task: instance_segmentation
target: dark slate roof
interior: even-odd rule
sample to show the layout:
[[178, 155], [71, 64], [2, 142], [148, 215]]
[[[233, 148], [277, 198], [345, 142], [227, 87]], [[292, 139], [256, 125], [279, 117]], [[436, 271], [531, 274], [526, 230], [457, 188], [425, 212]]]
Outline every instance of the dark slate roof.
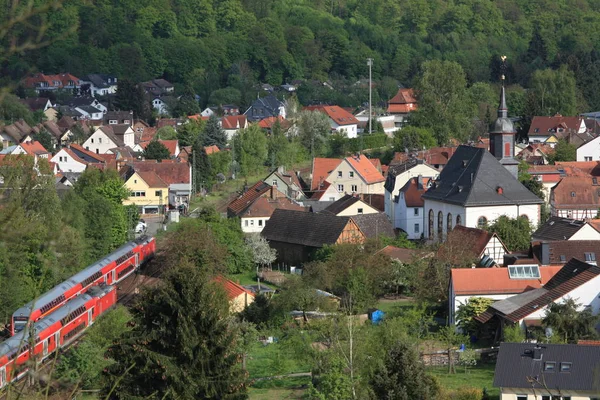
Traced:
[[333, 201], [321, 201], [309, 200], [305, 200], [304, 203], [306, 206], [310, 208], [310, 212], [316, 213], [324, 210], [335, 202]]
[[476, 317], [477, 320], [483, 323], [487, 322], [493, 315], [497, 315], [512, 322], [518, 322], [541, 308], [546, 306], [564, 296], [568, 293], [600, 275], [600, 267], [583, 262], [573, 258], [544, 285], [543, 287], [522, 293], [494, 303], [483, 313]]
[[374, 238], [382, 236], [395, 237], [395, 233], [392, 225], [385, 213], [378, 213], [374, 214], [366, 214], [351, 216], [352, 220], [357, 224], [359, 228], [366, 237], [367, 238]]
[[67, 105], [73, 107], [89, 106], [93, 104], [96, 100], [94, 97], [88, 96], [77, 96], [66, 99], [62, 103], [63, 105]]
[[268, 117], [277, 117], [279, 114], [279, 108], [282, 104], [273, 94], [268, 96], [256, 99], [244, 114], [251, 121], [258, 121]]
[[360, 200], [358, 197], [347, 194], [342, 197], [323, 210], [323, 212], [329, 213], [334, 215], [338, 215], [338, 214], [346, 209]]
[[276, 209], [266, 224], [261, 234], [266, 240], [315, 247], [321, 247], [326, 244], [330, 245], [336, 242], [350, 219], [350, 217], [340, 217], [329, 214], [321, 213], [311, 213], [299, 211]]
[[465, 206], [505, 205], [524, 204], [540, 204], [544, 201], [536, 196], [521, 184], [505, 167], [501, 165], [495, 157], [485, 149], [461, 145], [454, 154], [442, 171], [438, 179], [422, 197], [426, 199]]
[[566, 218], [556, 217], [552, 217], [532, 234], [532, 241], [544, 241], [567, 240], [570, 238], [585, 225], [584, 221], [575, 220]]
[[[600, 346], [592, 346], [569, 344], [544, 344], [536, 348], [536, 344], [528, 343], [501, 343], [494, 375], [494, 387], [532, 389], [532, 384], [527, 378], [537, 379], [539, 383], [533, 383], [534, 388], [540, 390], [544, 389], [540, 383], [544, 382], [550, 390], [572, 391], [593, 391], [598, 393], [600, 389]], [[555, 372], [544, 372], [545, 362], [555, 362]], [[560, 363], [571, 363], [571, 372], [560, 372]]]
[[112, 75], [104, 74], [89, 74], [79, 79], [85, 82], [91, 82], [95, 87], [100, 88], [107, 88], [113, 85], [116, 85], [116, 77]]

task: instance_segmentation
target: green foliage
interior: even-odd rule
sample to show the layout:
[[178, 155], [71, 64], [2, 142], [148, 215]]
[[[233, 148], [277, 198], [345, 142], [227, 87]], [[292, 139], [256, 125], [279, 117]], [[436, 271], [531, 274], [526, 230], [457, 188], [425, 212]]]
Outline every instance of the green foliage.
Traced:
[[239, 170], [242, 176], [248, 176], [260, 172], [267, 160], [268, 152], [268, 143], [265, 133], [256, 125], [252, 125], [247, 128], [239, 130], [233, 139], [233, 145], [235, 160], [239, 165]]
[[489, 228], [489, 232], [496, 233], [507, 247], [512, 251], [519, 251], [528, 250], [530, 245], [531, 239], [532, 227], [529, 221], [526, 217], [521, 216], [517, 218], [510, 218], [504, 215], [497, 218]]
[[25, 120], [28, 124], [33, 125], [35, 121], [33, 116], [31, 112], [27, 106], [20, 102], [16, 96], [8, 94], [3, 94], [2, 98], [0, 98], [0, 120], [2, 120], [9, 124], [20, 119]]
[[331, 357], [326, 361], [326, 365], [322, 367], [324, 371], [315, 378], [316, 382], [309, 387], [308, 394], [308, 399], [321, 400], [342, 400], [352, 398], [351, 382], [350, 377], [345, 370], [343, 361], [337, 357]]
[[143, 87], [135, 82], [136, 81], [126, 78], [119, 78], [118, 87], [115, 100], [116, 106], [123, 111], [132, 111], [137, 118], [147, 120], [151, 117], [152, 113], [150, 104], [150, 100], [144, 91]]
[[144, 150], [143, 155], [145, 159], [161, 161], [165, 159], [170, 159], [170, 152], [168, 148], [162, 143], [157, 140], [153, 140], [148, 144]]
[[398, 130], [394, 133], [393, 146], [395, 151], [399, 152], [403, 152], [407, 149], [412, 150], [420, 150], [433, 147], [437, 145], [437, 141], [431, 129], [427, 128], [421, 128], [413, 126], [407, 126], [402, 129]]
[[425, 400], [437, 398], [439, 389], [433, 378], [427, 374], [422, 364], [419, 359], [419, 355], [415, 346], [405, 341], [399, 341], [387, 351], [384, 363], [374, 375], [371, 379], [371, 387], [377, 399], [398, 400], [421, 399]]
[[192, 147], [192, 155], [191, 159], [194, 173], [193, 177], [196, 188], [196, 191], [210, 191], [216, 175], [213, 171], [210, 160], [202, 143], [198, 138]]
[[478, 332], [479, 328], [478, 322], [473, 318], [483, 313], [494, 302], [492, 299], [480, 297], [473, 297], [468, 299], [466, 303], [459, 305], [456, 317], [458, 327], [462, 329], [463, 332], [470, 334], [475, 334]]
[[179, 137], [178, 133], [173, 127], [169, 126], [164, 126], [160, 128], [159, 128], [156, 133], [156, 138], [162, 140], [169, 140], [178, 139]]
[[551, 328], [555, 337], [568, 343], [576, 343], [581, 339], [594, 339], [598, 337], [595, 327], [599, 320], [598, 316], [593, 315], [591, 310], [588, 306], [581, 311], [582, 305], [574, 299], [568, 299], [561, 303], [553, 303], [551, 304], [542, 320], [543, 326]]
[[180, 147], [191, 146], [197, 141], [203, 142], [201, 138], [203, 134], [204, 130], [205, 122], [200, 119], [198, 120], [190, 120], [186, 123], [179, 127], [176, 133], [176, 139], [178, 139]]
[[535, 115], [544, 115], [551, 116], [557, 114], [568, 116], [575, 115], [577, 112], [576, 81], [573, 72], [568, 70], [566, 65], [563, 65], [557, 70], [548, 69], [535, 71], [532, 76], [531, 83], [532, 90], [530, 93], [534, 105]]
[[224, 291], [210, 281], [210, 274], [199, 265], [183, 263], [163, 275], [162, 284], [143, 293], [132, 313], [135, 324], [132, 330], [124, 335], [107, 352], [115, 362], [108, 369], [104, 396], [112, 390], [112, 398], [123, 399], [155, 397], [163, 399], [181, 399], [212, 398], [246, 399], [246, 377], [238, 363], [240, 354], [237, 349], [238, 331], [228, 322], [229, 304]]
[[415, 87], [420, 109], [411, 116], [410, 123], [418, 127], [427, 128], [434, 134], [438, 144], [443, 145], [447, 144], [450, 138], [456, 138], [463, 141], [470, 137], [472, 129], [472, 118], [474, 114], [474, 109], [466, 87], [467, 82], [465, 74], [461, 66], [457, 62], [432, 60], [422, 63], [422, 72], [417, 79]]
[[228, 177], [231, 167], [231, 151], [221, 151], [219, 152], [213, 153], [207, 156], [210, 164], [212, 172], [215, 176], [220, 173]]
[[33, 139], [39, 142], [47, 151], [52, 152], [53, 152], [54, 148], [54, 141], [52, 137], [48, 132], [47, 130], [42, 128], [39, 132], [33, 135]]
[[227, 143], [227, 137], [224, 131], [221, 127], [219, 121], [215, 115], [211, 115], [204, 128], [203, 145], [206, 146], [210, 146], [215, 145], [219, 147], [219, 149], [224, 149]]
[[534, 194], [540, 198], [545, 200], [545, 196], [543, 192], [543, 184], [539, 180], [535, 179], [528, 173], [529, 165], [528, 163], [522, 160], [519, 164], [518, 171], [518, 178], [521, 183], [529, 190]]
[[[473, 349], [466, 349], [459, 353], [459, 364], [465, 367], [465, 373], [467, 373], [468, 368], [476, 366], [479, 359], [479, 354]], [[477, 396], [477, 400], [481, 399], [480, 393], [478, 398]]]
[[560, 139], [554, 149], [553, 153], [549, 154], [548, 158], [551, 163], [554, 163], [558, 161], [575, 161], [577, 156], [577, 147], [573, 144], [569, 143], [564, 139]]
[[241, 101], [242, 96], [241, 92], [236, 88], [230, 87], [226, 87], [221, 89], [218, 89], [212, 92], [208, 100], [208, 104], [220, 106], [228, 104], [232, 104], [239, 105]]
[[511, 343], [522, 343], [525, 339], [525, 332], [521, 327], [519, 323], [503, 327], [503, 341]]
[[298, 114], [296, 122], [300, 141], [305, 148], [309, 149], [310, 155], [315, 157], [325, 155], [327, 140], [331, 132], [331, 126], [328, 117], [323, 113], [316, 111], [302, 111]]

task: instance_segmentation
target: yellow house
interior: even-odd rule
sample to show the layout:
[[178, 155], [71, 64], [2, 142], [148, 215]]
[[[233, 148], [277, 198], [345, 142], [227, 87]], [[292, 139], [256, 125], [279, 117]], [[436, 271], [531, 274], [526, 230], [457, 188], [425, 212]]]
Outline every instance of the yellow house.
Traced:
[[169, 187], [154, 171], [135, 171], [130, 168], [123, 177], [126, 187], [130, 193], [130, 197], [123, 201], [124, 206], [134, 204], [138, 206], [142, 214], [157, 214], [164, 211], [165, 208], [168, 207], [168, 199]]
[[385, 194], [384, 186], [385, 180], [383, 176], [366, 156], [362, 155], [358, 155], [344, 158], [330, 173], [325, 180], [335, 187], [341, 194], [350, 194], [354, 193], [363, 194]]
[[242, 311], [254, 301], [255, 295], [250, 291], [238, 284], [222, 276], [216, 276], [214, 279], [217, 285], [221, 286], [224, 290], [229, 301], [230, 309], [231, 313], [237, 313]]

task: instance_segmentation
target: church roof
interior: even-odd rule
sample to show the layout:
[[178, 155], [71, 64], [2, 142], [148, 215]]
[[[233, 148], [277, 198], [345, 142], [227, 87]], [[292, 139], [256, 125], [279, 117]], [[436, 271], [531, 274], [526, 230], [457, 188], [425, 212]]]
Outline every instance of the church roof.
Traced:
[[467, 206], [540, 204], [544, 201], [536, 196], [525, 187], [490, 153], [485, 149], [460, 145], [440, 175], [439, 178], [422, 197], [427, 200], [431, 200]]

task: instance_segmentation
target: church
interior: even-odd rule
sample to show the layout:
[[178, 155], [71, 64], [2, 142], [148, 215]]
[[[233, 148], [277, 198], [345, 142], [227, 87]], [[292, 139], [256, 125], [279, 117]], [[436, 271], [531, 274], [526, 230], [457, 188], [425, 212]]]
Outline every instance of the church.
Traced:
[[532, 193], [518, 181], [518, 161], [514, 159], [514, 143], [516, 131], [512, 122], [508, 117], [504, 86], [502, 86], [498, 116], [490, 131], [490, 150], [461, 145], [456, 151], [437, 179], [423, 195], [425, 216], [424, 236], [431, 241], [443, 241], [456, 224], [472, 228], [481, 228], [492, 223], [499, 217], [503, 215], [513, 218], [525, 216], [535, 228], [539, 223], [542, 200]]

